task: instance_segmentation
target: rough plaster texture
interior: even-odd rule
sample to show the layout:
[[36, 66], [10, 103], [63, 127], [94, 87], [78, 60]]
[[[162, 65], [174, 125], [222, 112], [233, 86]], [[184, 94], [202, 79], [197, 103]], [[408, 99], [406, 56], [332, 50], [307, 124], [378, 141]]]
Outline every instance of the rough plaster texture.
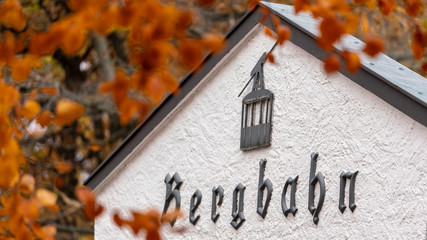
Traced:
[[[263, 52], [270, 50], [274, 42], [263, 34], [262, 27], [258, 27], [238, 46], [227, 57], [179, 107], [159, 126], [97, 190], [100, 201], [106, 205], [110, 212], [97, 219], [95, 226], [95, 239], [133, 239], [129, 230], [122, 231], [111, 222], [112, 210], [118, 210], [123, 217], [128, 216], [127, 210], [133, 209], [144, 210], [152, 207], [161, 210], [164, 203], [165, 191], [164, 176], [178, 172], [184, 182], [181, 188], [182, 206], [186, 218], [179, 220], [175, 226], [187, 228], [185, 234], [175, 234], [168, 225], [163, 232], [164, 239], [427, 239], [427, 128], [421, 125], [339, 73], [327, 76], [323, 71], [323, 63], [295, 45], [288, 43], [275, 49], [276, 64], [266, 64], [264, 71], [267, 89], [275, 93], [273, 120], [272, 143], [270, 147], [244, 152], [239, 149], [240, 138], [241, 98], [236, 97], [249, 78], [250, 71]], [[310, 154], [314, 151], [320, 152], [317, 168], [325, 176], [326, 196], [319, 223], [315, 225], [307, 208], [310, 161]], [[267, 216], [263, 220], [256, 212], [256, 203], [259, 167], [259, 159], [267, 158], [265, 177], [271, 179], [274, 189]], [[356, 182], [355, 200], [357, 207], [353, 213], [347, 208], [343, 214], [338, 210], [339, 190], [339, 176], [342, 171], [359, 171]], [[233, 189], [241, 182], [246, 186], [244, 202], [246, 221], [237, 232], [230, 224]], [[295, 217], [283, 215], [280, 203], [282, 190], [287, 178], [298, 176], [299, 178], [296, 195], [296, 204], [299, 209]], [[216, 224], [210, 220], [212, 186], [222, 185], [225, 190], [224, 203], [217, 209], [221, 215]], [[190, 198], [196, 189], [201, 189], [203, 199], [198, 211], [202, 218], [194, 227], [188, 220]], [[348, 206], [348, 195], [345, 202]]]

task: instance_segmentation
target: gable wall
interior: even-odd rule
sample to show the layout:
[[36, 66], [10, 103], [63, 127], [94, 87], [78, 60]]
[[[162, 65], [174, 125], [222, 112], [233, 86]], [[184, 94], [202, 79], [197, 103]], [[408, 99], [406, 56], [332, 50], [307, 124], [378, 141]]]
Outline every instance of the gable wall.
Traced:
[[[152, 207], [163, 210], [165, 191], [164, 176], [178, 172], [184, 182], [181, 188], [182, 209], [187, 218], [178, 221], [177, 226], [186, 226], [187, 232], [182, 235], [174, 235], [167, 226], [164, 233], [166, 239], [269, 239], [289, 237], [289, 239], [341, 238], [398, 238], [419, 239], [425, 237], [427, 229], [427, 182], [427, 128], [421, 125], [340, 74], [326, 75], [323, 71], [323, 63], [289, 42], [275, 49], [276, 64], [266, 64], [264, 70], [266, 87], [275, 94], [273, 117], [272, 143], [270, 147], [244, 152], [239, 149], [240, 138], [241, 98], [236, 97], [248, 80], [251, 71], [260, 56], [272, 48], [274, 41], [263, 34], [260, 26], [219, 67], [214, 70], [182, 105], [163, 123], [154, 132], [105, 183], [98, 191], [100, 200], [110, 210], [120, 210], [121, 216], [126, 216], [126, 209], [142, 210]], [[315, 151], [320, 152], [317, 168], [325, 177], [326, 187], [325, 201], [318, 226], [314, 224], [307, 208], [310, 164], [310, 154]], [[347, 207], [343, 215], [338, 208], [339, 176], [342, 171], [359, 171], [356, 182], [356, 201], [357, 207], [352, 214]], [[272, 181], [274, 189], [267, 216], [263, 220], [256, 212], [256, 201], [258, 184], [259, 160], [266, 158], [267, 162], [265, 177]], [[289, 215], [286, 219], [281, 210], [280, 199], [285, 180], [300, 175], [296, 195], [296, 204], [299, 209], [295, 217]], [[244, 202], [246, 221], [237, 232], [230, 224], [231, 218], [232, 192], [239, 182], [246, 186]], [[112, 224], [110, 217], [105, 214], [96, 220], [95, 235], [97, 239], [131, 239], [131, 232], [120, 230]], [[225, 191], [224, 203], [217, 210], [221, 215], [216, 224], [210, 220], [212, 186], [222, 185]], [[203, 200], [197, 212], [202, 218], [195, 227], [188, 222], [189, 199], [197, 188], [203, 193]], [[249, 92], [250, 85], [243, 95]]]

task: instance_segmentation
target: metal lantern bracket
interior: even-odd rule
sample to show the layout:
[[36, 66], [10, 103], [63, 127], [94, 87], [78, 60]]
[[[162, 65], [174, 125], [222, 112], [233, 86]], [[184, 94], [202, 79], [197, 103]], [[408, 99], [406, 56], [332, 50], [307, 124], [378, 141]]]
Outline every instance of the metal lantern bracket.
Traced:
[[263, 67], [266, 60], [267, 53], [263, 53], [251, 72], [251, 78], [239, 95], [241, 95], [252, 79], [254, 80], [252, 91], [245, 96], [242, 101], [241, 139], [240, 148], [242, 150], [249, 150], [270, 145], [271, 140], [272, 112], [274, 96], [273, 93], [265, 88]]

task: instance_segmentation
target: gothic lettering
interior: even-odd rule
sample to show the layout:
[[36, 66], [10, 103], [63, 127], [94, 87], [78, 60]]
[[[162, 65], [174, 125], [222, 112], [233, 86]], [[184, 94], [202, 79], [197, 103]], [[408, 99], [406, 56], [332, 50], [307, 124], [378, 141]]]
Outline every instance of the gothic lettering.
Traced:
[[[217, 205], [220, 206], [222, 205], [224, 194], [224, 190], [220, 184], [217, 188], [213, 187], [212, 192], [212, 203], [211, 218], [214, 223], [217, 221], [220, 215], [219, 213], [216, 213]], [[216, 202], [217, 200], [217, 195], [218, 197], [218, 203]]]
[[233, 218], [231, 222], [231, 225], [237, 230], [243, 223], [246, 220], [243, 212], [244, 208], [244, 191], [246, 187], [241, 183], [240, 182], [233, 192], [232, 209], [232, 216]]
[[342, 213], [343, 213], [346, 207], [344, 203], [345, 193], [345, 188], [347, 179], [350, 179], [349, 194], [349, 207], [352, 212], [353, 212], [356, 207], [356, 205], [354, 202], [354, 200], [355, 182], [358, 171], [352, 173], [350, 172], [344, 173], [346, 172], [342, 172], [340, 176], [340, 185], [339, 204], [339, 208]]
[[[318, 225], [319, 217], [319, 213], [321, 210], [325, 197], [325, 183], [323, 174], [319, 171], [315, 176], [318, 153], [312, 153], [311, 156], [311, 166], [310, 171], [309, 188], [308, 209], [313, 216], [313, 222]], [[320, 191], [317, 207], [314, 206], [314, 198], [315, 188], [317, 183], [319, 183]]]
[[[294, 178], [289, 177], [283, 189], [282, 196], [281, 200], [282, 210], [285, 216], [287, 217], [289, 213], [293, 213], [292, 214], [294, 217], [298, 209], [296, 206], [295, 201], [295, 199], [296, 187], [299, 176], [297, 176]], [[290, 184], [291, 186], [290, 205], [289, 209], [286, 204], [286, 197], [287, 189]]]
[[196, 224], [200, 218], [200, 215], [194, 216], [195, 214], [195, 212], [199, 206], [201, 202], [202, 196], [202, 194], [198, 188], [192, 196], [190, 202], [190, 207], [189, 220], [193, 225], [197, 225]]
[[[264, 180], [264, 174], [267, 161], [264, 159], [260, 161], [259, 166], [260, 164], [259, 177], [258, 193], [257, 204], [257, 213], [264, 218], [265, 218], [268, 209], [272, 194], [273, 189], [272, 184], [272, 183], [269, 178], [268, 178]], [[263, 204], [263, 197], [265, 188], [267, 190], [266, 201], [265, 199], [265, 204]]]
[[[166, 194], [164, 207], [163, 211], [163, 215], [166, 214], [172, 199], [175, 199], [175, 210], [179, 210], [181, 205], [181, 198], [179, 190], [183, 182], [180, 177], [178, 173], [175, 173], [172, 178], [169, 173], [166, 176], [164, 181], [166, 184]], [[172, 227], [175, 224], [176, 218], [173, 218], [170, 223]], [[173, 183], [176, 183], [173, 189], [172, 191]]]

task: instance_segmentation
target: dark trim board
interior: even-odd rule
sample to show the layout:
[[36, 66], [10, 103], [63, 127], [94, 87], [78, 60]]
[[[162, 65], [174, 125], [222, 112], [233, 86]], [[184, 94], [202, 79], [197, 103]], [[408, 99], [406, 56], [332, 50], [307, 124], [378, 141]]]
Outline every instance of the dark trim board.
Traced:
[[[240, 42], [257, 24], [261, 20], [264, 15], [259, 5], [255, 9], [247, 13], [231, 31], [226, 36], [227, 42], [227, 46], [220, 54], [214, 55], [210, 55], [203, 61], [203, 67], [198, 71], [188, 75], [181, 81], [179, 94], [168, 96], [152, 113], [145, 122], [138, 126], [123, 142], [94, 172], [84, 183], [87, 186], [94, 189], [108, 177], [108, 176], [137, 146], [141, 142], [147, 137], [162, 120], [166, 118], [181, 101], [194, 89], [234, 46]], [[425, 126], [427, 126], [427, 103], [423, 102], [395, 84], [391, 83], [387, 78], [379, 74], [368, 67], [363, 66], [361, 70], [356, 74], [350, 74], [344, 69], [340, 72], [350, 79]], [[302, 26], [277, 11], [267, 3], [261, 3], [281, 19], [281, 23], [290, 27], [292, 34], [290, 41], [322, 61], [328, 54], [317, 46], [314, 34], [307, 30]], [[267, 20], [264, 24], [275, 30], [272, 26], [271, 20]]]

